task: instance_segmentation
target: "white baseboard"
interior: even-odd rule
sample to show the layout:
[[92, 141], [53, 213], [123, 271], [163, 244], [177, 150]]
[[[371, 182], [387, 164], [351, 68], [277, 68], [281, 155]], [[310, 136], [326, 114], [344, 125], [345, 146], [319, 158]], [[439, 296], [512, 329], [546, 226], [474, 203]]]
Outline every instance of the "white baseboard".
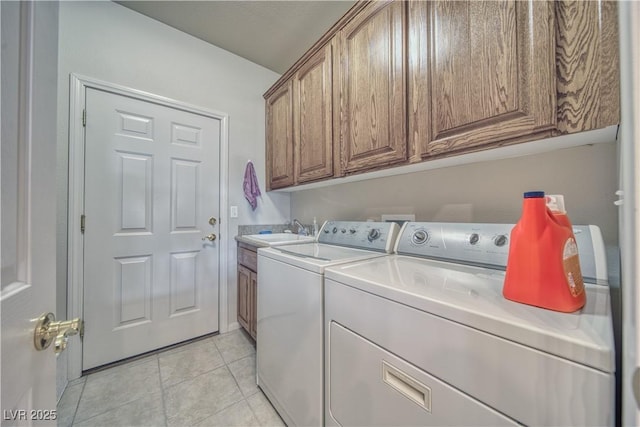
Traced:
[[241, 326], [238, 322], [234, 322], [227, 325], [227, 329], [226, 331], [221, 328], [220, 331], [221, 335], [223, 333], [230, 332], [234, 330], [242, 328], [241, 327]]

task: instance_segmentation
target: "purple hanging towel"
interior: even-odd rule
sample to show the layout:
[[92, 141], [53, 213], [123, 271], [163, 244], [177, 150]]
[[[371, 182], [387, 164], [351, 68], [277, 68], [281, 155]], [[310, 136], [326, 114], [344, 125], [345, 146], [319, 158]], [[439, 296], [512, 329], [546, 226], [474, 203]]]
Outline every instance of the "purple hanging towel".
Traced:
[[254, 211], [257, 206], [257, 197], [261, 195], [253, 163], [250, 160], [247, 164], [245, 171], [243, 183], [243, 188], [245, 197], [251, 206]]

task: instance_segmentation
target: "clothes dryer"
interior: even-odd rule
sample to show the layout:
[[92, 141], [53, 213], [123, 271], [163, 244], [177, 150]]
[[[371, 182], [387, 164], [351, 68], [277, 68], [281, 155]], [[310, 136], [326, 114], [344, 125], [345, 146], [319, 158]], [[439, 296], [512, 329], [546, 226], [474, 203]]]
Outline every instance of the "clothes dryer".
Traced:
[[506, 300], [502, 294], [511, 225], [476, 224], [406, 223], [396, 245], [397, 255], [331, 267], [325, 271], [325, 425], [562, 425], [601, 426], [614, 424], [614, 347], [611, 309], [603, 242], [598, 227], [574, 227], [587, 293], [586, 307], [575, 313], [560, 313]]

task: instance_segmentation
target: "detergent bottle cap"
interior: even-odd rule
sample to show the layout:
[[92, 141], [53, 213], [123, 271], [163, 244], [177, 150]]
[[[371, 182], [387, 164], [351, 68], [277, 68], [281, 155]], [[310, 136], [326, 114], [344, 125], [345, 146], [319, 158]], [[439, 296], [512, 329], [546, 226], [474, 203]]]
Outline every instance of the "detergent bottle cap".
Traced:
[[541, 198], [545, 197], [545, 195], [543, 191], [530, 191], [524, 193], [524, 198]]

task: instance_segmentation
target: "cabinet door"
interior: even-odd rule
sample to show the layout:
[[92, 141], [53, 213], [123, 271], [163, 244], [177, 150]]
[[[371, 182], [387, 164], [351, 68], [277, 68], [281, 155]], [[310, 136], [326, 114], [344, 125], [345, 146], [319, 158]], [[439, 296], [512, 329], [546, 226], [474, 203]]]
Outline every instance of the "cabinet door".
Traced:
[[257, 334], [257, 273], [251, 272], [250, 271], [249, 289], [249, 315], [250, 321], [248, 330], [251, 336], [256, 340]]
[[618, 2], [609, 0], [595, 1], [561, 0], [555, 2], [557, 33], [557, 44], [556, 57], [557, 61], [558, 123], [558, 133], [572, 133], [614, 125], [620, 123], [620, 80], [618, 30]]
[[238, 321], [242, 327], [250, 333], [250, 281], [252, 272], [243, 266], [238, 265], [238, 292], [237, 299], [238, 303], [237, 314]]
[[266, 99], [266, 112], [267, 118], [266, 131], [267, 187], [267, 191], [278, 188], [294, 185], [294, 158], [293, 135], [293, 105], [292, 82], [290, 81]]
[[555, 129], [556, 121], [555, 43], [554, 2], [540, 1], [495, 0], [491, 1], [437, 1], [419, 6], [416, 13], [427, 8], [429, 19], [430, 55], [430, 107], [431, 139], [426, 148], [426, 156], [441, 155], [531, 134]]
[[343, 170], [348, 173], [405, 161], [407, 157], [407, 140], [405, 115], [406, 107], [405, 55], [406, 3], [401, 1], [391, 2], [372, 2], [340, 31], [340, 49], [341, 147], [341, 154]]
[[293, 80], [294, 100], [294, 120], [295, 174], [297, 183], [301, 183], [316, 180], [333, 176], [333, 140], [332, 99], [332, 46], [330, 42], [325, 48], [319, 51], [305, 63], [295, 76]]

